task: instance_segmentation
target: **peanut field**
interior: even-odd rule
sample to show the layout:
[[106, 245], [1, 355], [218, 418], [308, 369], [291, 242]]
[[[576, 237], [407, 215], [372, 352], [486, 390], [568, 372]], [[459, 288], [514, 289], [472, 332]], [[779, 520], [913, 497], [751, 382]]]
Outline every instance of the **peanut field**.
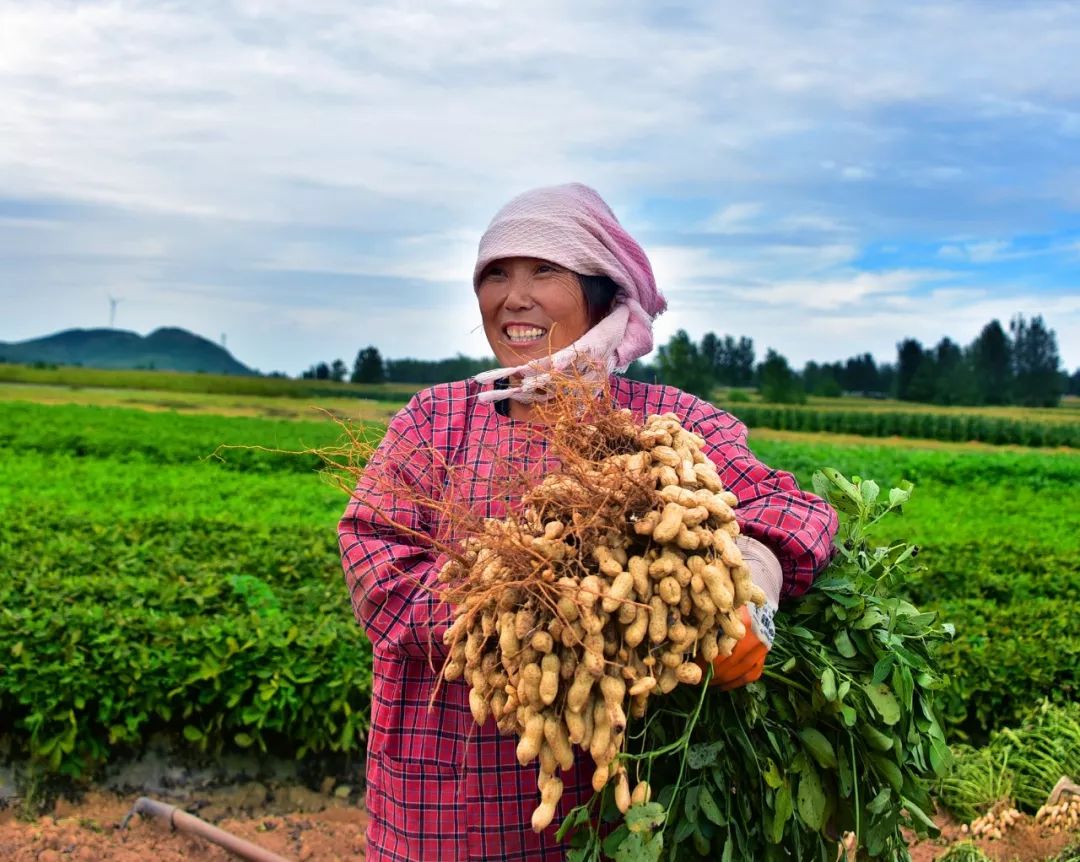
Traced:
[[[347, 497], [319, 473], [316, 458], [275, 452], [330, 445], [340, 433], [335, 423], [183, 413], [0, 400], [0, 749], [12, 760], [32, 760], [51, 774], [88, 779], [106, 762], [138, 752], [151, 736], [166, 736], [191, 754], [258, 748], [301, 757], [318, 752], [362, 753], [370, 694], [370, 645], [352, 618], [333, 531]], [[1042, 701], [1075, 702], [1080, 683], [1080, 455], [1068, 451], [902, 446], [874, 442], [837, 444], [824, 435], [777, 439], [751, 434], [751, 445], [766, 464], [792, 471], [806, 488], [813, 470], [828, 466], [890, 486], [906, 478], [915, 484], [914, 496], [891, 529], [919, 546], [922, 569], [903, 587], [912, 601], [956, 626], [956, 637], [942, 648], [941, 661], [951, 680], [942, 700], [950, 742], [980, 745], [997, 729], [1018, 724]]]

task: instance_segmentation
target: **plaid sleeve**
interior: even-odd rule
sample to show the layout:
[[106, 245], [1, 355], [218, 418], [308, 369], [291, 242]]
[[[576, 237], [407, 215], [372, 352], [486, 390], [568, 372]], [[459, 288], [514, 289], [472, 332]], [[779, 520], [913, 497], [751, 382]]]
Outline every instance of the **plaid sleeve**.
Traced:
[[448, 618], [445, 607], [431, 591], [443, 560], [437, 557], [426, 538], [431, 530], [429, 513], [410, 497], [410, 488], [422, 499], [431, 499], [436, 480], [428, 415], [420, 392], [393, 418], [379, 447], [368, 462], [337, 529], [344, 572], [355, 615], [374, 645], [386, 647], [398, 654], [421, 658], [442, 656], [441, 627]]
[[704, 451], [717, 466], [722, 482], [739, 500], [737, 515], [742, 532], [770, 547], [779, 559], [784, 575], [781, 599], [796, 597], [808, 590], [815, 576], [827, 566], [832, 556], [832, 540], [838, 525], [836, 513], [825, 501], [813, 494], [801, 491], [791, 473], [770, 468], [758, 460], [746, 445], [746, 427], [730, 414], [698, 400], [687, 416], [693, 429], [706, 440]]

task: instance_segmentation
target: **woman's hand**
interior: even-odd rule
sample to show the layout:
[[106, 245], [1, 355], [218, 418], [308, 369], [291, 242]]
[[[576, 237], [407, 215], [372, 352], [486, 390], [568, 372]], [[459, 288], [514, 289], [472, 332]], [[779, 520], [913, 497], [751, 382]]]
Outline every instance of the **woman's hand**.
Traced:
[[736, 644], [729, 655], [716, 657], [712, 662], [713, 674], [710, 684], [729, 690], [741, 687], [761, 678], [767, 656], [773, 643], [775, 630], [773, 620], [778, 605], [782, 579], [781, 567], [775, 555], [759, 542], [741, 535], [737, 542], [750, 569], [752, 581], [765, 593], [766, 600], [764, 606], [744, 605], [740, 610], [740, 618], [747, 632]]
[[742, 687], [759, 679], [763, 671], [767, 655], [771, 647], [771, 640], [758, 634], [755, 628], [749, 607], [744, 605], [740, 610], [740, 618], [746, 629], [746, 635], [737, 642], [730, 655], [717, 657], [712, 661], [713, 674], [709, 685], [718, 686], [725, 691]]

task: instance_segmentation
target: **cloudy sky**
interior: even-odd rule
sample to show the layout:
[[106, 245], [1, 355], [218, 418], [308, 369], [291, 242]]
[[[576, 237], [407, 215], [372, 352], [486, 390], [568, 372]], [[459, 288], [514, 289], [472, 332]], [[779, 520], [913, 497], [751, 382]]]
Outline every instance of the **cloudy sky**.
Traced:
[[318, 359], [346, 358], [370, 342], [391, 357], [487, 353], [469, 282], [478, 237], [499, 204], [531, 186], [576, 180], [596, 186], [649, 253], [671, 309], [656, 322], [661, 342], [676, 330], [744, 334], [800, 364], [868, 351], [890, 360], [901, 336], [969, 341], [988, 319], [1041, 313], [1056, 332], [1065, 365], [1080, 367], [1080, 4], [1069, 2], [657, 2], [653, 0], [546, 2], [358, 2], [351, 0], [88, 2], [0, 1], [0, 340], [22, 340], [64, 328], [108, 325], [108, 295], [120, 297], [115, 325], [142, 332], [173, 324], [219, 339], [249, 365], [295, 373]]

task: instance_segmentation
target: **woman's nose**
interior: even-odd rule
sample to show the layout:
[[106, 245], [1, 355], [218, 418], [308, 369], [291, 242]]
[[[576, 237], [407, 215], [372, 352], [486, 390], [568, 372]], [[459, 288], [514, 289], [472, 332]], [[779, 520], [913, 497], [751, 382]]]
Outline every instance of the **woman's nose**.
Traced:
[[530, 308], [534, 303], [531, 288], [531, 279], [521, 276], [510, 276], [505, 306], [510, 309], [519, 310]]

